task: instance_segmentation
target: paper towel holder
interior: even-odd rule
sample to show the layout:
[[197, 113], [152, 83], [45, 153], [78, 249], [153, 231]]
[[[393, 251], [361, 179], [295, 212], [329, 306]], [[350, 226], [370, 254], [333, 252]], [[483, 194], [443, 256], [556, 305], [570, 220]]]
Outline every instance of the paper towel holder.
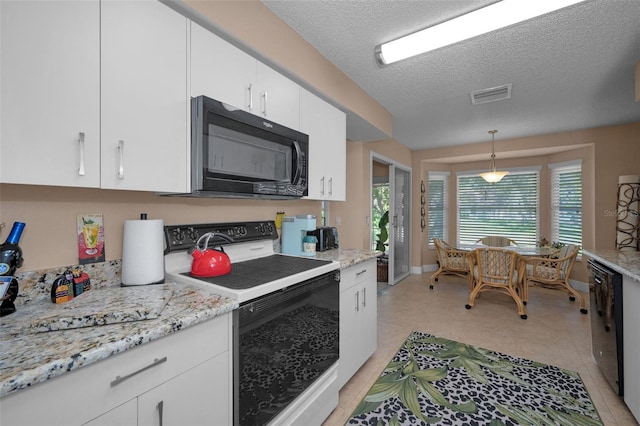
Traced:
[[121, 282], [121, 286], [130, 286], [159, 284], [164, 283], [164, 255], [163, 220], [147, 220], [148, 216], [146, 213], [140, 213], [140, 220], [128, 220], [124, 222]]

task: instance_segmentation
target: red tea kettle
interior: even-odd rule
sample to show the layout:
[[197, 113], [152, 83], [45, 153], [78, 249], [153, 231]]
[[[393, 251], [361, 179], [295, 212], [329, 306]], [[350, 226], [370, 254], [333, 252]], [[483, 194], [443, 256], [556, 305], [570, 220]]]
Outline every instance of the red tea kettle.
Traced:
[[[231, 270], [231, 262], [228, 256], [221, 247], [214, 249], [209, 249], [208, 245], [211, 238], [219, 237], [229, 242], [233, 243], [234, 241], [231, 237], [217, 232], [209, 232], [201, 236], [196, 243], [195, 248], [191, 254], [193, 258], [191, 269], [191, 275], [197, 277], [214, 277], [228, 274]], [[202, 241], [204, 241], [203, 249], [200, 246]]]

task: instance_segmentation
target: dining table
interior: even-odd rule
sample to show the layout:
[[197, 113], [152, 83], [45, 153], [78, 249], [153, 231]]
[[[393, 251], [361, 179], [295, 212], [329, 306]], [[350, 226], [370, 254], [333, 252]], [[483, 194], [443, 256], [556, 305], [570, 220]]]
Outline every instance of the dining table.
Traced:
[[529, 257], [527, 256], [540, 257], [548, 257], [557, 252], [557, 249], [550, 247], [541, 247], [537, 246], [533, 247], [527, 246], [516, 246], [494, 247], [481, 244], [458, 244], [454, 247], [459, 250], [467, 251], [471, 252], [475, 249], [488, 248], [495, 248], [508, 250], [513, 251], [517, 253], [522, 256]]

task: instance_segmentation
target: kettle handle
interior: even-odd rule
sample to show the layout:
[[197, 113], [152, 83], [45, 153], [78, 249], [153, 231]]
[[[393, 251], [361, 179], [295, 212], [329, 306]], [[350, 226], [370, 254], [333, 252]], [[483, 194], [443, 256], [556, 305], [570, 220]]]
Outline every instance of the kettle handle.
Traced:
[[[198, 251], [202, 252], [208, 249], [209, 241], [212, 238], [219, 237], [231, 243], [235, 242], [234, 239], [224, 234], [217, 232], [209, 232], [202, 235], [197, 241], [195, 247]], [[205, 241], [203, 248], [200, 248], [200, 245], [203, 240]]]

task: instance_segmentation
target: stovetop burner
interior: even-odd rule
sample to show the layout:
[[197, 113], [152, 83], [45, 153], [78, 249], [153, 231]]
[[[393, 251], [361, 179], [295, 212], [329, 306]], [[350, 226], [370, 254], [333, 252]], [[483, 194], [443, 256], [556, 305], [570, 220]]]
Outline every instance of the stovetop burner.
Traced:
[[182, 275], [224, 287], [237, 290], [250, 288], [313, 269], [333, 262], [301, 257], [286, 256], [274, 254], [270, 256], [233, 263], [231, 273], [222, 276], [206, 278], [207, 277], [194, 277], [188, 272], [180, 273]]

